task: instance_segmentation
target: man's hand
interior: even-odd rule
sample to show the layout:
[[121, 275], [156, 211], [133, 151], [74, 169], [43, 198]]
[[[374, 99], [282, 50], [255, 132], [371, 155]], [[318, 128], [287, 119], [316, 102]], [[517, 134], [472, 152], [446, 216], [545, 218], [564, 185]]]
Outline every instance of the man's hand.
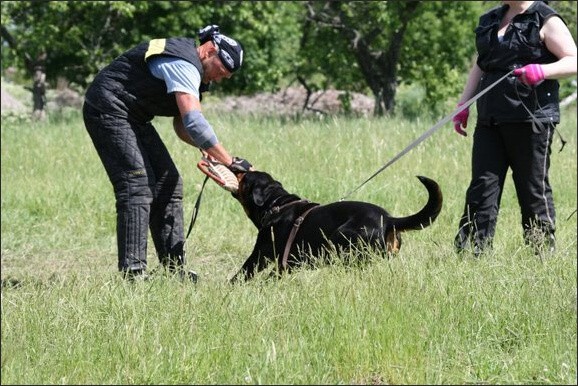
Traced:
[[235, 173], [245, 173], [251, 170], [252, 170], [252, 164], [250, 163], [246, 160], [242, 158], [237, 157], [233, 157], [233, 162], [228, 166], [231, 171]]
[[546, 79], [541, 65], [537, 64], [530, 64], [523, 67], [514, 70], [513, 75], [518, 76], [522, 82], [530, 86], [534, 86], [539, 84]]

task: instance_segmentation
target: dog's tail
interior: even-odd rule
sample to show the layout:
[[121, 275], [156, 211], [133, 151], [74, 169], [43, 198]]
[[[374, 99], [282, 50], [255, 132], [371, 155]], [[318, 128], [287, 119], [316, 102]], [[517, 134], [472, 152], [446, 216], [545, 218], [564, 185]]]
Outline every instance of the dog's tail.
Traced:
[[418, 212], [410, 216], [398, 218], [392, 218], [393, 225], [397, 232], [401, 232], [409, 230], [420, 230], [431, 225], [435, 220], [441, 211], [443, 202], [443, 196], [439, 185], [433, 180], [423, 176], [416, 176], [426, 188], [429, 194], [428, 200], [425, 206]]

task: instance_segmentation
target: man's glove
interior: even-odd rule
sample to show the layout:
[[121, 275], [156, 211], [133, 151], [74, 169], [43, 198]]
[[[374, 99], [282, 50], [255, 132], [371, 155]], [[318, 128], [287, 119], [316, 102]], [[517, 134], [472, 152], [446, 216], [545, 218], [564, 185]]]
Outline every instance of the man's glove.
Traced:
[[[467, 107], [453, 117], [454, 128], [457, 133], [464, 136], [467, 136], [467, 134], [462, 128], [463, 126], [464, 130], [467, 126], [467, 123], [469, 115], [469, 107]], [[463, 103], [460, 103], [456, 106], [459, 107], [463, 105]]]
[[522, 82], [530, 86], [534, 86], [540, 84], [545, 78], [543, 70], [541, 65], [537, 64], [530, 64], [523, 67], [514, 70], [513, 75], [518, 76]]
[[246, 160], [242, 158], [237, 157], [233, 157], [233, 162], [228, 166], [231, 171], [235, 173], [244, 173], [249, 172], [253, 165]]

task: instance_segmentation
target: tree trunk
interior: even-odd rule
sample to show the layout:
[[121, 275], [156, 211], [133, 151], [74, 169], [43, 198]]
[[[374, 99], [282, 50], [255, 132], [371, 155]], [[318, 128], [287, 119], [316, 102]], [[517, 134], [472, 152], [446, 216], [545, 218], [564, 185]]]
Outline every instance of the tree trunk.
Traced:
[[390, 36], [384, 46], [375, 45], [375, 37], [380, 35], [387, 36], [388, 32], [381, 25], [375, 25], [368, 31], [359, 29], [359, 20], [363, 20], [362, 14], [351, 15], [344, 11], [345, 2], [337, 1], [328, 1], [321, 7], [315, 7], [316, 2], [310, 0], [308, 8], [308, 19], [315, 22], [319, 28], [329, 27], [339, 32], [343, 37], [351, 42], [352, 52], [361, 71], [362, 75], [373, 94], [375, 102], [373, 115], [380, 116], [394, 112], [397, 83], [397, 68], [403, 43], [403, 39], [409, 23], [415, 16], [421, 1], [410, 1], [400, 2], [399, 7], [392, 8], [392, 12], [396, 12], [395, 16], [399, 22], [390, 31]]
[[374, 106], [374, 116], [383, 116], [387, 114], [393, 114], [395, 107], [395, 97], [396, 93], [397, 85], [394, 79], [388, 83], [381, 85], [381, 88], [376, 92], [374, 92], [375, 105]]

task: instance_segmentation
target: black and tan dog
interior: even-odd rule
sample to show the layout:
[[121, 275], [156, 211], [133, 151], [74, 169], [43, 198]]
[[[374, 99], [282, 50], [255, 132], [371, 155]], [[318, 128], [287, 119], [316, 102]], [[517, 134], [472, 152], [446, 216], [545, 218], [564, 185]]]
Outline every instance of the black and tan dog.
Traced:
[[417, 176], [427, 189], [429, 197], [425, 206], [417, 213], [406, 217], [398, 218], [393, 217], [384, 209], [371, 203], [352, 201], [341, 201], [323, 205], [307, 201], [294, 194], [288, 193], [279, 182], [275, 180], [267, 173], [259, 171], [252, 171], [238, 175], [239, 185], [238, 191], [233, 195], [242, 205], [249, 218], [259, 230], [254, 249], [239, 271], [230, 281], [249, 280], [256, 273], [266, 268], [269, 262], [277, 261], [278, 272], [289, 271], [293, 267], [306, 263], [311, 263], [313, 259], [326, 256], [331, 252], [346, 253], [361, 245], [368, 246], [387, 253], [397, 252], [401, 245], [400, 233], [409, 230], [420, 230], [430, 225], [437, 217], [442, 207], [443, 200], [441, 191], [437, 183], [429, 178]]

